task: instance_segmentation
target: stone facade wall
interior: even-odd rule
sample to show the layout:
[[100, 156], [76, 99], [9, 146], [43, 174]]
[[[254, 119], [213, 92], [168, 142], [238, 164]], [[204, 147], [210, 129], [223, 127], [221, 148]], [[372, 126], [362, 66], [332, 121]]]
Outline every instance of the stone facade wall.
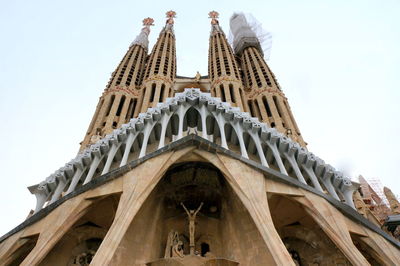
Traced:
[[274, 260], [272, 259], [272, 255], [265, 244], [254, 222], [241, 201], [234, 193], [231, 188], [227, 188], [226, 203], [222, 216], [221, 227], [222, 236], [224, 245], [223, 256], [232, 260], [240, 262], [240, 265], [258, 265], [261, 263], [268, 265], [273, 264]]
[[[375, 261], [382, 261], [387, 265], [399, 264], [400, 250], [381, 236], [344, 215], [322, 197], [300, 188], [294, 187], [271, 179], [263, 173], [229, 156], [202, 151], [190, 146], [183, 149], [168, 152], [148, 160], [134, 168], [122, 176], [102, 185], [78, 195], [64, 202], [42, 219], [11, 236], [0, 243], [0, 264], [7, 264], [16, 252], [15, 247], [22, 244], [21, 240], [31, 236], [39, 236], [35, 246], [26, 257], [21, 257], [22, 265], [48, 265], [53, 259], [53, 250], [59, 250], [65, 258], [72, 254], [72, 245], [67, 240], [75, 227], [98, 200], [106, 196], [122, 193], [118, 205], [114, 205], [115, 219], [99, 226], [108, 230], [93, 260], [93, 265], [123, 265], [134, 260], [138, 266], [164, 256], [166, 232], [172, 228], [180, 231], [183, 236], [187, 234], [185, 213], [177, 207], [173, 212], [161, 203], [163, 197], [170, 194], [156, 186], [163, 183], [166, 172], [174, 165], [180, 163], [184, 165], [190, 162], [208, 163], [220, 171], [226, 189], [222, 190], [221, 216], [209, 217], [205, 208], [197, 221], [197, 249], [201, 243], [208, 241], [211, 253], [238, 262], [242, 265], [293, 265], [291, 250], [286, 249], [284, 238], [289, 236], [288, 229], [282, 229], [283, 222], [271, 223], [277, 216], [275, 203], [266, 201], [268, 195], [278, 194], [285, 197], [289, 197], [299, 205], [306, 216], [313, 219], [301, 219], [297, 222], [313, 230], [308, 234], [302, 229], [289, 235], [294, 235], [313, 246], [313, 236], [322, 234], [326, 240], [315, 244], [317, 248], [299, 249], [299, 257], [312, 256], [321, 249], [327, 247], [331, 250], [330, 254], [344, 254], [335, 258], [337, 264], [349, 262], [354, 265], [366, 265], [371, 259], [364, 256], [363, 251], [356, 246], [350, 235], [355, 233], [361, 237], [363, 245], [374, 251]], [[287, 207], [287, 212], [294, 218], [297, 208]], [[312, 224], [316, 224], [321, 230], [316, 229]], [[97, 214], [102, 216], [100, 209]], [[297, 246], [292, 242], [292, 248]]]

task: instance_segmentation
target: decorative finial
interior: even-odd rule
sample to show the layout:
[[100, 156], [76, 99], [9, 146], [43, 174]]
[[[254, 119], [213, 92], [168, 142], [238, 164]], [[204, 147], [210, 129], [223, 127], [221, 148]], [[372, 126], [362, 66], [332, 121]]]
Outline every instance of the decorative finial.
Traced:
[[144, 19], [143, 20], [143, 26], [148, 26], [146, 27], [153, 26], [154, 26], [154, 19], [149, 17], [148, 17]]
[[131, 44], [130, 47], [131, 47], [134, 45], [139, 45], [143, 47], [143, 48], [147, 50], [148, 48], [148, 36], [150, 33], [150, 26], [154, 26], [154, 19], [149, 17], [148, 17], [144, 19], [143, 20], [143, 27], [140, 33]]
[[172, 10], [171, 10], [167, 12], [166, 13], [166, 17], [168, 18], [166, 23], [172, 25], [174, 24], [174, 19], [172, 19], [176, 17], [176, 12]]
[[213, 25], [217, 25], [219, 24], [218, 17], [219, 19], [219, 14], [218, 12], [213, 10], [214, 11], [209, 12], [209, 18], [213, 19], [211, 20], [211, 24]]

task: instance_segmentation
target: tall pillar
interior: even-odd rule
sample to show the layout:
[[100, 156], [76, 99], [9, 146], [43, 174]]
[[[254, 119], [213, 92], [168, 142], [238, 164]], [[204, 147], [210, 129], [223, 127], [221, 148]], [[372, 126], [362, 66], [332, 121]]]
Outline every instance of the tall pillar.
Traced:
[[174, 22], [175, 12], [171, 10], [166, 13], [167, 19], [165, 26], [161, 32], [157, 41], [151, 53], [146, 67], [142, 89], [142, 94], [140, 110], [144, 112], [150, 107], [155, 107], [159, 102], [163, 102], [168, 97], [172, 97], [174, 93], [173, 90], [173, 85], [176, 74], [176, 62], [175, 41], [175, 37], [173, 28]]
[[217, 11], [212, 11], [208, 14], [211, 19], [211, 29], [209, 45], [209, 52], [208, 69], [211, 85], [211, 94], [215, 97], [219, 97], [224, 102], [229, 102], [233, 106], [240, 107], [242, 111], [247, 111], [242, 102], [243, 96], [243, 85], [241, 80], [238, 66], [231, 47], [228, 42], [224, 33], [219, 25], [218, 17], [219, 15]]
[[266, 123], [271, 127], [275, 128], [282, 133], [286, 135], [303, 146], [306, 146], [296, 122], [294, 118], [287, 100], [272, 72], [263, 57], [263, 53], [258, 38], [251, 28], [243, 14], [234, 14], [231, 19], [230, 24], [231, 30], [234, 36], [234, 40], [233, 44], [235, 53], [240, 59], [241, 67], [245, 89], [245, 98], [251, 115]]
[[143, 27], [140, 33], [132, 43], [116, 70], [113, 73], [107, 86], [99, 100], [96, 110], [83, 141], [82, 140], [80, 150], [84, 149], [97, 141], [134, 117], [139, 113], [139, 106], [140, 88], [148, 51], [148, 36], [150, 32], [150, 26], [152, 26], [154, 21], [151, 17], [143, 20]]

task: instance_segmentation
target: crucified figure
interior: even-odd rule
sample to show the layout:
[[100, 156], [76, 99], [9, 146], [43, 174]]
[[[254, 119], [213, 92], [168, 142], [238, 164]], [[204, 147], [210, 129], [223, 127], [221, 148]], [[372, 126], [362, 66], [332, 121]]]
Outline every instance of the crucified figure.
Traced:
[[185, 207], [183, 203], [181, 201], [181, 204], [186, 212], [188, 216], [189, 224], [189, 232], [190, 238], [189, 236], [190, 242], [189, 241], [190, 251], [190, 255], [194, 255], [195, 251], [195, 242], [194, 238], [195, 234], [195, 222], [196, 216], [199, 211], [203, 205], [203, 203], [202, 201], [200, 205], [195, 212], [195, 210], [189, 210]]

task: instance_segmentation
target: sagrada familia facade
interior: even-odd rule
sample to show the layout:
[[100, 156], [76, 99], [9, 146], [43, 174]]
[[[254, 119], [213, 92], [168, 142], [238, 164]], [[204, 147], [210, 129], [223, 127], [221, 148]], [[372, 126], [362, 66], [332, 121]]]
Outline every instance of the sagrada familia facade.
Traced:
[[273, 73], [265, 61], [258, 37], [243, 14], [234, 14], [230, 21], [233, 45], [228, 42], [225, 34], [219, 24], [217, 11], [210, 12], [211, 28], [209, 40], [208, 76], [178, 77], [177, 72], [174, 26], [175, 11], [168, 11], [166, 23], [150, 53], [147, 40], [154, 20], [148, 17], [142, 21], [144, 26], [113, 73], [100, 99], [77, 156], [40, 183], [30, 186], [29, 191], [36, 196], [36, 207], [24, 222], [0, 238], [0, 265], [228, 265], [400, 265], [400, 246], [399, 239], [400, 205], [393, 193], [386, 189], [389, 204], [383, 205], [367, 184], [354, 182], [309, 151], [286, 98]]

